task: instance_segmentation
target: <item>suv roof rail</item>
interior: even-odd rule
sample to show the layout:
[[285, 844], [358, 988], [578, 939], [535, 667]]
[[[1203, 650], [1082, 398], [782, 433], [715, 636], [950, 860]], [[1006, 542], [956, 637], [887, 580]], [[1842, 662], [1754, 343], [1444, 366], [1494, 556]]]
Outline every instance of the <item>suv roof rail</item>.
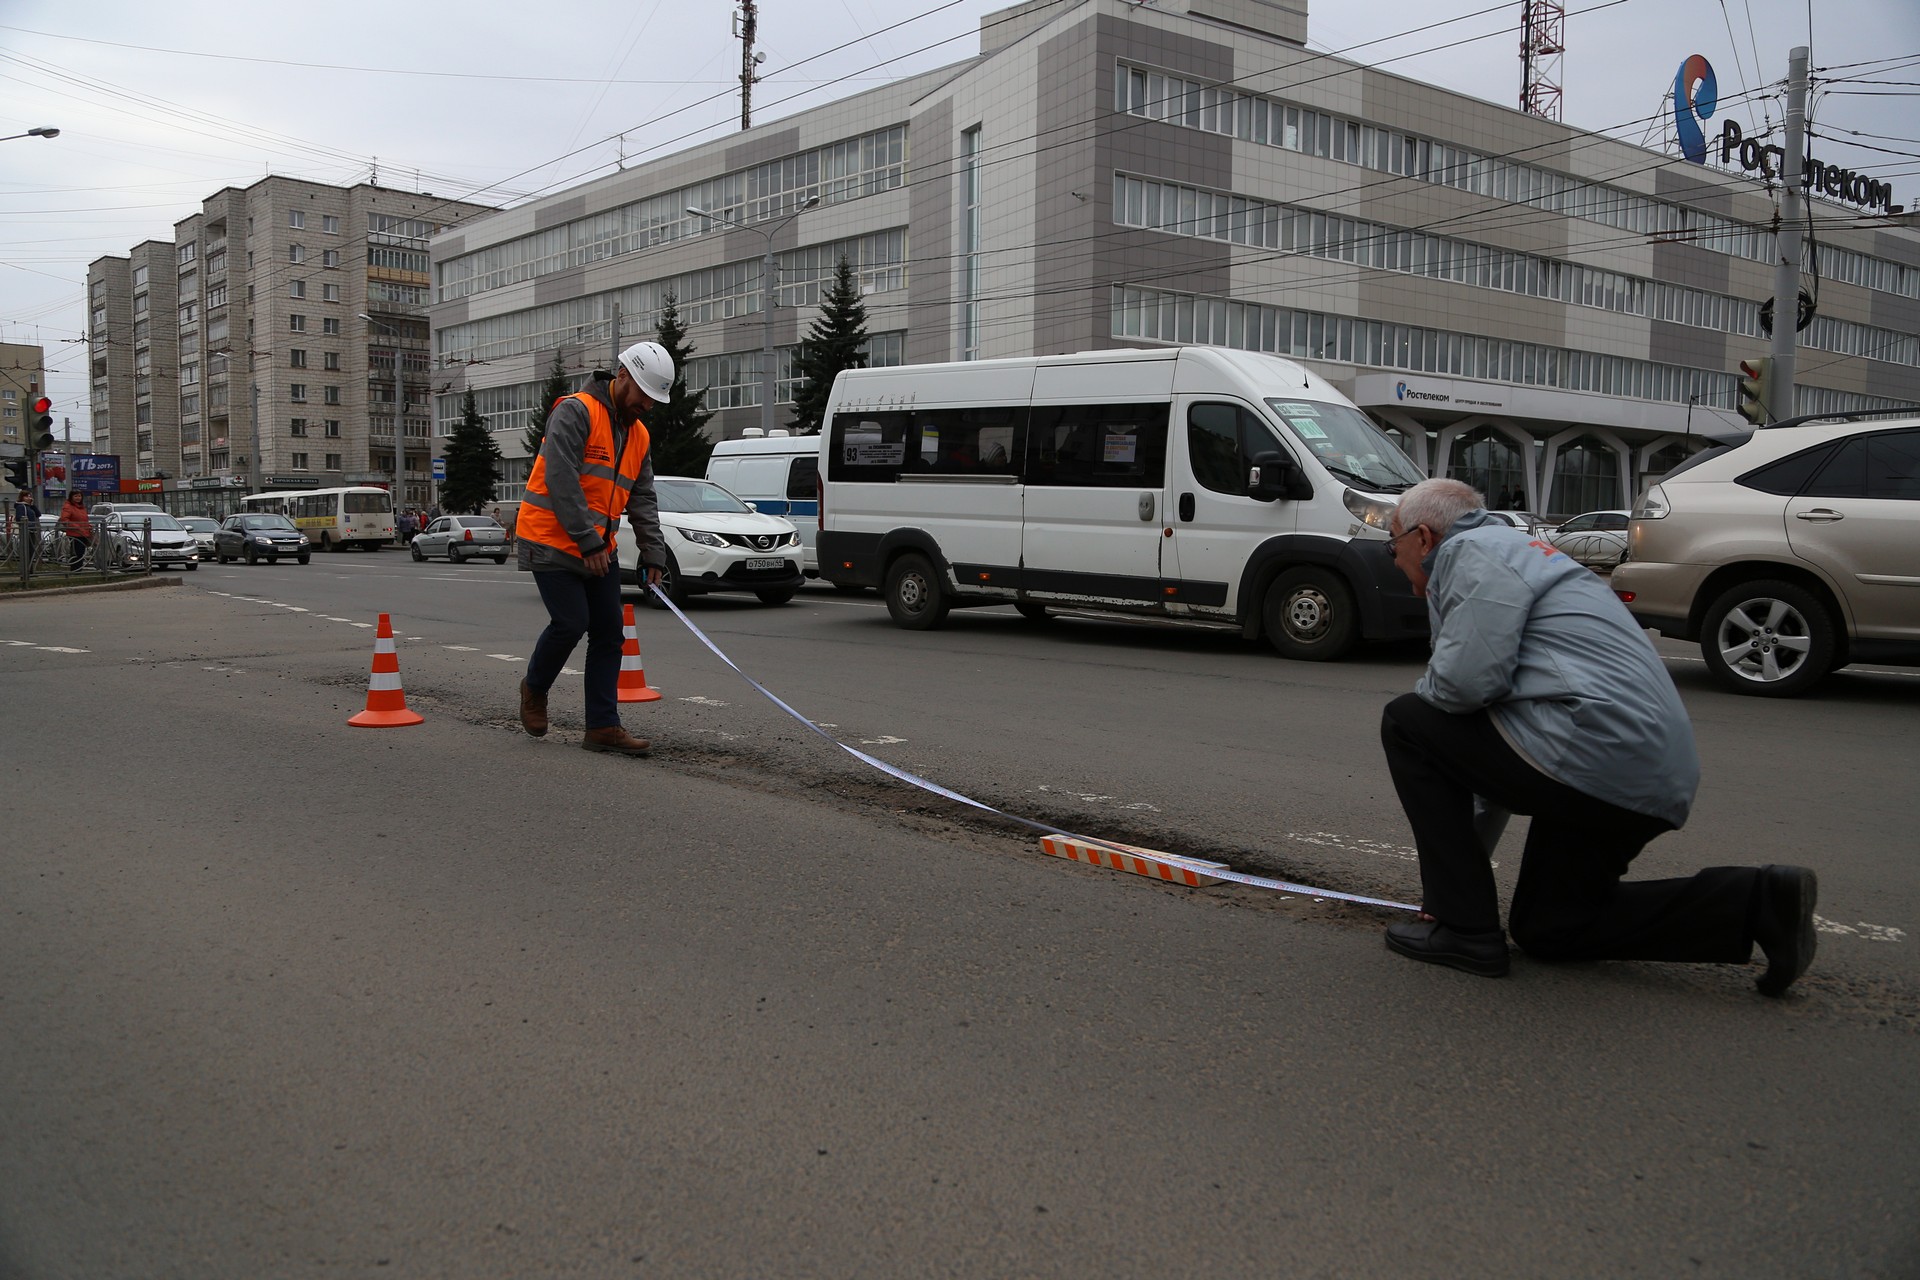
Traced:
[[1831, 413], [1802, 415], [1766, 425], [1762, 430], [1771, 430], [1798, 426], [1816, 422], [1834, 422], [1855, 421], [1885, 416], [1920, 416], [1920, 404], [1887, 409], [1847, 411]]

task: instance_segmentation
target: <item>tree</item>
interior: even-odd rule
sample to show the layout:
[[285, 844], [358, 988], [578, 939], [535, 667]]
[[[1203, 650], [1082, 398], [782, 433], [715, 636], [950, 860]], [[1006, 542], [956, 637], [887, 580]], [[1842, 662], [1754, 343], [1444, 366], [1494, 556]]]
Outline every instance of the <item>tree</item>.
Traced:
[[686, 342], [686, 330], [679, 320], [676, 295], [670, 291], [665, 295], [656, 338], [672, 359], [676, 373], [668, 403], [653, 409], [646, 423], [651, 440], [650, 449], [657, 474], [703, 476], [714, 444], [705, 436], [704, 427], [714, 414], [702, 408], [706, 389], [689, 393], [686, 380], [687, 362], [696, 349]]
[[530, 459], [537, 457], [545, 434], [547, 420], [555, 402], [571, 393], [572, 389], [562, 361], [560, 349], [556, 348], [537, 404], [531, 412], [524, 438], [527, 453]]
[[493, 500], [495, 480], [502, 455], [477, 408], [473, 387], [468, 387], [463, 401], [462, 416], [448, 440], [444, 454], [445, 478], [440, 484], [440, 504], [445, 511], [457, 513], [475, 513]]
[[835, 377], [842, 370], [866, 367], [866, 312], [850, 261], [843, 255], [837, 264], [833, 281], [822, 297], [820, 317], [814, 321], [794, 363], [799, 382], [795, 392], [793, 425], [798, 434], [817, 434], [821, 427], [825, 410]]

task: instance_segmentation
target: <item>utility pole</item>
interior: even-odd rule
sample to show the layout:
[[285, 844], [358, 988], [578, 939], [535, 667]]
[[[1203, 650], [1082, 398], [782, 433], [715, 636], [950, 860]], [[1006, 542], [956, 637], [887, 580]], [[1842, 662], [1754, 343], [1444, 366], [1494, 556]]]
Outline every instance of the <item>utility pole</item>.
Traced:
[[757, 28], [757, 0], [741, 0], [741, 6], [735, 15], [734, 36], [742, 41], [741, 104], [741, 127], [743, 131], [751, 128], [751, 100], [752, 88], [758, 79], [756, 68], [764, 59], [764, 54], [754, 52]]
[[1789, 87], [1784, 140], [1785, 157], [1782, 171], [1781, 224], [1776, 237], [1777, 255], [1774, 281], [1771, 384], [1767, 412], [1772, 421], [1795, 416], [1795, 359], [1798, 337], [1800, 273], [1803, 244], [1803, 172], [1808, 84], [1809, 48], [1802, 46], [1791, 49], [1789, 59]]

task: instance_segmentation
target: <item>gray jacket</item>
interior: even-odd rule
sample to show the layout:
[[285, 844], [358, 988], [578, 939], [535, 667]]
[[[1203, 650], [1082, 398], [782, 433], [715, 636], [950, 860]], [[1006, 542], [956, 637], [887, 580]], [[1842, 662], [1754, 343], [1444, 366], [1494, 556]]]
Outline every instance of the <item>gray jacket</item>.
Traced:
[[1681, 826], [1686, 821], [1701, 773], [1689, 719], [1652, 641], [1600, 579], [1564, 554], [1476, 510], [1457, 520], [1425, 562], [1430, 576], [1427, 599], [1433, 639], [1430, 664], [1414, 690], [1424, 701], [1458, 715], [1485, 709], [1508, 744], [1543, 772], [1586, 795]]
[[[586, 555], [606, 548], [618, 524], [618, 514], [591, 509], [580, 484], [580, 469], [592, 424], [586, 408], [568, 396], [550, 412], [541, 449], [548, 495], [557, 520]], [[637, 482], [630, 492], [624, 514], [638, 540], [639, 562], [644, 566], [665, 568], [666, 558], [655, 491], [652, 452], [650, 448]], [[566, 570], [585, 576], [583, 558], [520, 537], [517, 555], [518, 568], [530, 571]], [[610, 381], [595, 377], [581, 390], [604, 403], [613, 422], [614, 456], [619, 457], [627, 444], [628, 428], [621, 426], [611, 400]]]

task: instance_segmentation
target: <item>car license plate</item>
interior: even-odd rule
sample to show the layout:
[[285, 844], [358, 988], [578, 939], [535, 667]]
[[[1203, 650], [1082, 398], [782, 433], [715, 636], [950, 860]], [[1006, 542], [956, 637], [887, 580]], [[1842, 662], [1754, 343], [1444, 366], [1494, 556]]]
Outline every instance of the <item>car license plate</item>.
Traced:
[[749, 570], [777, 570], [786, 567], [786, 561], [781, 558], [750, 558], [745, 563], [745, 567]]

